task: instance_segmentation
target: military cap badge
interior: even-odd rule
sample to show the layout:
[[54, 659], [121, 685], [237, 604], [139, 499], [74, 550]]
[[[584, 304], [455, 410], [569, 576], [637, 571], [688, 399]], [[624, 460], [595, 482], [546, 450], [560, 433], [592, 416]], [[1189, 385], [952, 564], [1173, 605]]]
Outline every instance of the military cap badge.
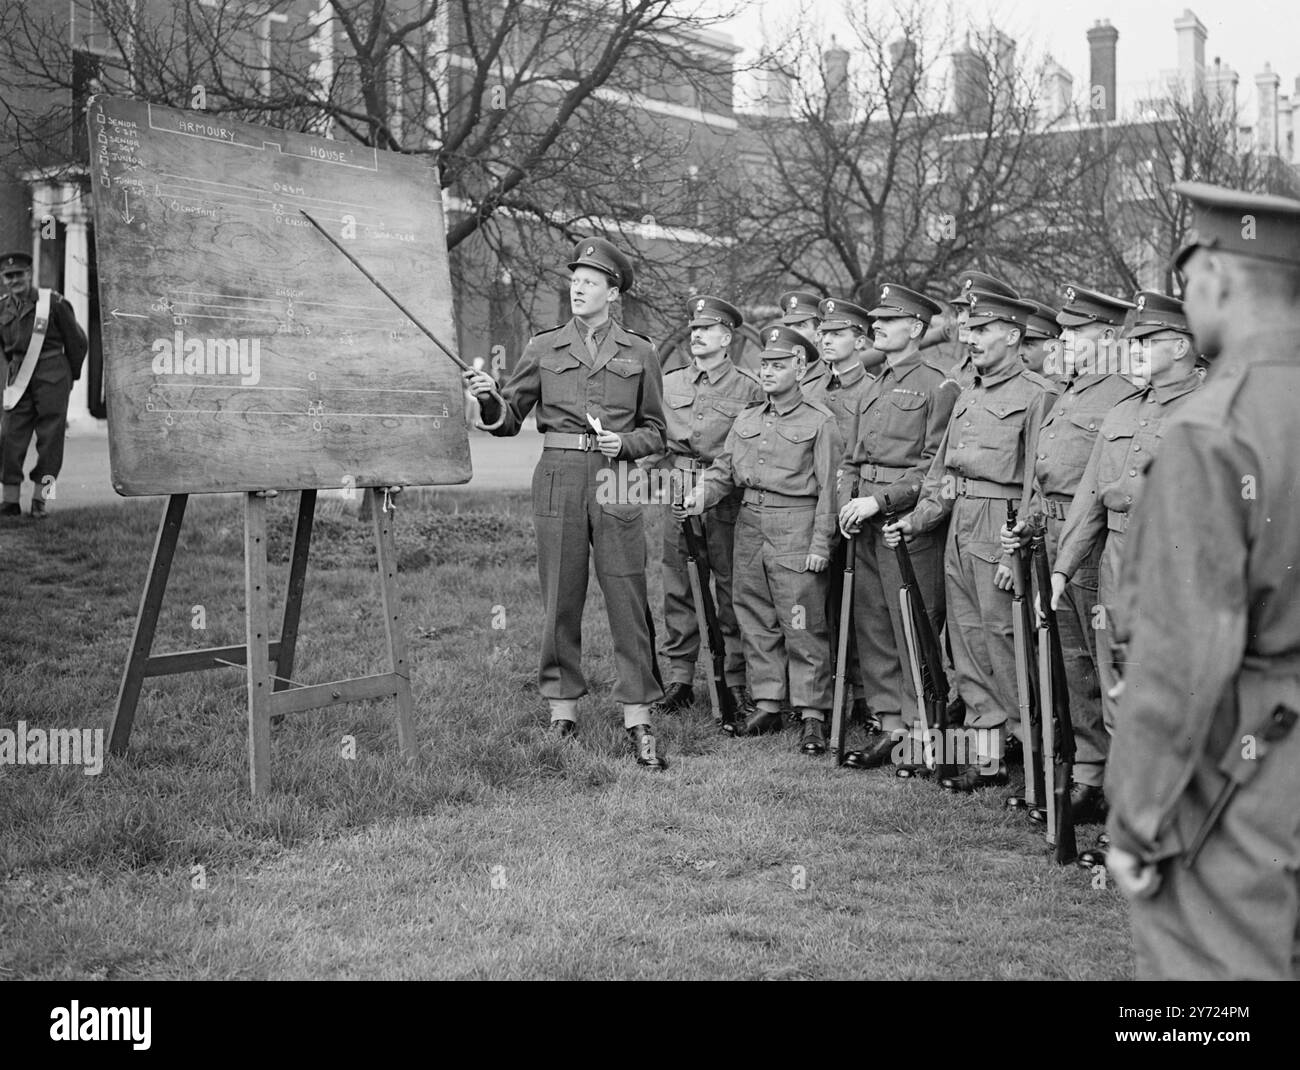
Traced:
[[974, 281], [972, 278], [968, 277], [963, 280], [962, 287], [963, 292], [968, 292], [972, 289]]
[[828, 300], [825, 305], [826, 311], [831, 312], [835, 311], [835, 304], [833, 300]]
[[775, 342], [779, 339], [779, 330], [773, 329], [770, 334], [768, 341]]
[[1142, 311], [1145, 307], [1145, 295], [1138, 295], [1136, 303], [1136, 311]]
[[1067, 301], [1073, 302], [1076, 298], [1076, 292], [1073, 286], [1068, 286], [1066, 289], [1065, 294]]
[[789, 308], [793, 310], [798, 304], [798, 296], [792, 296], [789, 301]]
[[882, 288], [880, 296], [882, 300], [889, 296], [890, 288], [887, 284]]
[[593, 255], [595, 251], [595, 247], [592, 245], [590, 245], [585, 248], [584, 255], [588, 256]]
[[696, 311], [699, 312], [704, 311], [706, 302], [702, 299], [697, 301], [696, 307]]
[[978, 293], [971, 292], [968, 298], [970, 309], [974, 310], [978, 302]]

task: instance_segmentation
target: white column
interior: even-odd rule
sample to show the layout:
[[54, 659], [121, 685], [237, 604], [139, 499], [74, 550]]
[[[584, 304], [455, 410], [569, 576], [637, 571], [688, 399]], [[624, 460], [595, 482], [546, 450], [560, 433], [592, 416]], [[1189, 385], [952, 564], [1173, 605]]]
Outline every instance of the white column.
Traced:
[[[79, 325], [89, 334], [89, 247], [88, 228], [89, 214], [81, 186], [76, 183], [63, 183], [61, 200], [65, 229], [64, 296], [71, 305]], [[80, 378], [73, 383], [68, 409], [68, 434], [97, 433], [103, 430], [103, 422], [94, 418], [89, 411], [89, 355], [87, 355]]]

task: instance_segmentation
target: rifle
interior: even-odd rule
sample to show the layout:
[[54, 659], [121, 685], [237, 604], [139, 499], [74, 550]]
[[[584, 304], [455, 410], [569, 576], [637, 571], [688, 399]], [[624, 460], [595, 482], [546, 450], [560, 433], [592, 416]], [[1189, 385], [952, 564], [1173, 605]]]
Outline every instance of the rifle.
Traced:
[[[931, 728], [937, 729], [941, 749], [944, 757], [948, 754], [948, 723], [947, 718], [948, 684], [938, 639], [928, 615], [914, 570], [905, 538], [900, 538], [895, 550], [902, 581], [899, 597], [906, 646], [918, 702], [918, 709], [928, 742]], [[955, 769], [935, 754], [933, 748], [926, 745], [923, 763], [941, 777], [955, 775]], [[896, 518], [893, 513], [886, 518], [891, 524]]]
[[710, 702], [715, 721], [723, 725], [733, 725], [736, 719], [735, 701], [725, 682], [725, 646], [718, 622], [715, 607], [700, 569], [701, 560], [707, 560], [707, 545], [700, 516], [689, 516], [680, 522], [686, 549], [687, 565], [702, 649], [710, 661], [707, 677]]
[[840, 601], [839, 626], [831, 724], [831, 733], [836, 765], [842, 765], [844, 761], [848, 719], [845, 715], [847, 684], [847, 668], [850, 634], [853, 628], [852, 609], [855, 568], [855, 536], [845, 536], [846, 557]]
[[1075, 740], [1070, 711], [1063, 654], [1055, 612], [1051, 607], [1052, 587], [1043, 531], [1033, 538], [1032, 561], [1041, 617], [1038, 653], [1043, 760], [1046, 784], [1044, 798], [1048, 821], [1047, 842], [1055, 846], [1055, 862], [1066, 865], [1078, 858], [1070, 796], [1075, 749]]
[[[1024, 796], [1011, 796], [1006, 800], [1008, 808], [1037, 810], [1045, 796], [1041, 746], [1036, 746], [1035, 732], [1036, 727], [1029, 666], [1034, 628], [1026, 595], [1026, 578], [1022, 554], [1018, 551], [1012, 555], [1013, 593], [1013, 624], [1018, 705], [1023, 736], [1025, 779]], [[1018, 521], [1014, 501], [1007, 500], [1008, 529], [1013, 529]]]

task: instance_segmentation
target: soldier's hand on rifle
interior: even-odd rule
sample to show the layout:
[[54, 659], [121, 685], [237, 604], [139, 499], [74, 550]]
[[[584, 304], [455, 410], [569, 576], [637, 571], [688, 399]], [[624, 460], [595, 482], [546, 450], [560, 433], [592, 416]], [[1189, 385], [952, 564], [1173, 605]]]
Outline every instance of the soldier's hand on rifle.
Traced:
[[476, 370], [467, 370], [462, 373], [462, 380], [465, 387], [475, 398], [482, 398], [487, 396], [495, 389], [495, 381], [489, 374]]
[[896, 547], [904, 537], [909, 537], [915, 534], [910, 518], [906, 517], [894, 523], [886, 523], [882, 528], [882, 532], [886, 545], [891, 548]]
[[1153, 865], [1143, 863], [1140, 858], [1112, 844], [1107, 853], [1107, 868], [1122, 893], [1129, 899], [1143, 899], [1153, 897], [1159, 889], [1161, 882], [1161, 877], [1157, 868]]
[[1026, 521], [1018, 521], [1013, 528], [1005, 525], [1000, 530], [1000, 539], [1003, 552], [1008, 554], [1016, 552], [1028, 543], [1031, 537], [1027, 529]]
[[880, 508], [879, 504], [874, 496], [852, 498], [839, 513], [839, 524], [841, 531], [846, 537], [856, 535], [861, 529], [862, 524], [877, 514]]
[[1066, 588], [1068, 582], [1066, 577], [1063, 573], [1057, 572], [1052, 572], [1051, 577], [1052, 596], [1050, 604], [1053, 611], [1058, 610], [1060, 599]]
[[1004, 563], [999, 563], [995, 571], [994, 581], [995, 585], [999, 590], [1010, 591], [1014, 589], [1014, 579], [1012, 570], [1008, 564]]
[[806, 570], [813, 572], [824, 572], [828, 566], [829, 562], [827, 557], [809, 553], [806, 558]]
[[672, 503], [672, 512], [675, 519], [680, 522], [685, 520], [691, 515], [699, 511], [697, 501], [696, 492], [693, 491], [680, 500]]

